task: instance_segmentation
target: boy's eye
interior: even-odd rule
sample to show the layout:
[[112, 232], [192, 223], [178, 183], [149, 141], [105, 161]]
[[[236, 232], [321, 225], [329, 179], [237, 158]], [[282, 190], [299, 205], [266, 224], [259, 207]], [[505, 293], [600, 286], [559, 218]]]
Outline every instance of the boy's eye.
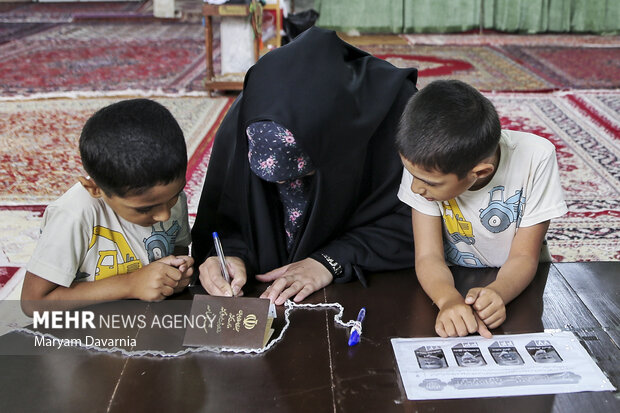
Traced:
[[140, 214], [146, 214], [150, 212], [151, 208], [142, 208], [140, 209], [136, 209], [136, 212]]

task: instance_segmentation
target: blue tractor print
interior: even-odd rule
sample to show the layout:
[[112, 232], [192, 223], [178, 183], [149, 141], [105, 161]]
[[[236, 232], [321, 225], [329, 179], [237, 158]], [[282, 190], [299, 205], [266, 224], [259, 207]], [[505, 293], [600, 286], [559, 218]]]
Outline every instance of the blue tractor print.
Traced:
[[474, 268], [479, 268], [484, 267], [482, 263], [473, 253], [460, 251], [453, 243], [445, 239], [444, 240], [444, 252], [446, 261], [459, 266]]
[[[480, 209], [480, 217], [482, 225], [492, 233], [498, 233], [504, 231], [510, 226], [512, 222], [516, 222], [517, 227], [519, 227], [525, 206], [525, 197], [522, 197], [522, 189], [514, 192], [516, 193], [504, 201], [504, 186], [496, 186], [489, 192], [490, 196], [489, 205], [484, 209]], [[495, 193], [500, 193], [499, 199], [494, 199]]]
[[161, 223], [161, 230], [157, 231], [155, 230], [155, 226], [153, 226], [151, 235], [143, 240], [148, 254], [149, 262], [153, 262], [169, 255], [173, 253], [173, 247], [175, 243], [177, 235], [180, 229], [180, 226], [177, 221], [174, 221], [170, 228], [166, 231]]

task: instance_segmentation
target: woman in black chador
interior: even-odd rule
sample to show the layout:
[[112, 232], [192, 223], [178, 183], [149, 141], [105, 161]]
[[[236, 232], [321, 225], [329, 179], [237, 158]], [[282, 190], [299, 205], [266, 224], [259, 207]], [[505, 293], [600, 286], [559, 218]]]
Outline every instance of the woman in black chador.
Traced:
[[[232, 106], [217, 133], [193, 231], [193, 255], [199, 268], [201, 284], [212, 295], [239, 295], [249, 275], [263, 282], [273, 282], [263, 295], [279, 305], [292, 296], [297, 302], [333, 281], [344, 282], [356, 278], [364, 283], [364, 272], [399, 269], [413, 266], [413, 257], [410, 210], [396, 198], [403, 169], [393, 140], [401, 112], [410, 96], [415, 93], [416, 69], [399, 69], [344, 42], [332, 31], [312, 27], [287, 45], [267, 53], [247, 72], [243, 91]], [[212, 234], [219, 232], [232, 280], [230, 286], [224, 281], [213, 246]]]

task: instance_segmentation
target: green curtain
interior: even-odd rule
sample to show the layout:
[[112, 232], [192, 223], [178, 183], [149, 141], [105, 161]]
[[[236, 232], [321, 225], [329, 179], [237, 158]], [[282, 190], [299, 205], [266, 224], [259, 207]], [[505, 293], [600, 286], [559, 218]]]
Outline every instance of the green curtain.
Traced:
[[320, 14], [317, 25], [323, 27], [344, 31], [355, 29], [365, 33], [372, 32], [405, 33], [428, 33], [459, 32], [479, 29], [482, 21], [482, 28], [508, 32], [535, 33], [555, 32], [566, 33], [591, 33], [620, 34], [620, 0], [315, 0], [315, 8]]
[[573, 0], [579, 6], [575, 8], [571, 18], [571, 31], [576, 32], [585, 32], [590, 31], [598, 33], [620, 33], [620, 0]]
[[316, 23], [317, 26], [341, 31], [346, 31], [355, 29], [365, 33], [375, 33], [379, 32], [388, 33], [401, 33], [403, 26], [402, 16], [403, 14], [403, 4], [402, 0], [315, 0], [314, 8], [320, 13], [319, 18]]
[[616, 0], [484, 0], [484, 28], [510, 32], [540, 33], [545, 32], [563, 32], [582, 33], [586, 32], [601, 33], [617, 33], [620, 29], [620, 1]]
[[459, 32], [480, 28], [480, 0], [405, 0], [404, 5], [403, 26], [404, 32], [411, 33], [454, 32]]

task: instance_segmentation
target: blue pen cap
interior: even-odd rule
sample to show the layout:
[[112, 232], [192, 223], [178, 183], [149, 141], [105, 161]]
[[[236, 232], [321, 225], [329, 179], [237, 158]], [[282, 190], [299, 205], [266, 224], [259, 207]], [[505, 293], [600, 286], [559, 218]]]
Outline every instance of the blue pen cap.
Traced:
[[359, 343], [361, 338], [362, 328], [362, 323], [366, 315], [366, 311], [365, 307], [362, 307], [359, 312], [356, 320], [351, 330], [350, 336], [348, 342], [348, 346], [353, 346]]
[[360, 335], [357, 330], [354, 329], [351, 333], [349, 338], [348, 343], [349, 346], [353, 346], [359, 343], [360, 339]]

